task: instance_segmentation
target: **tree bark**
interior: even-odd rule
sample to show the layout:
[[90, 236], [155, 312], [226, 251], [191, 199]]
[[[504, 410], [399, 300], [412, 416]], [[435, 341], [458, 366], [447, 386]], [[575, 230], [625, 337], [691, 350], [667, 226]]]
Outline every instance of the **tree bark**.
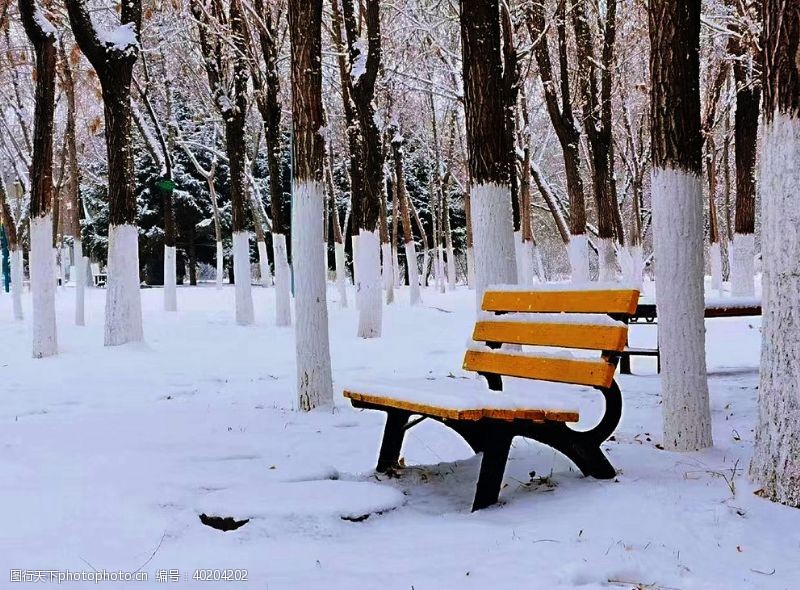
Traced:
[[462, 0], [460, 7], [460, 19], [469, 171], [471, 180], [471, 218], [475, 267], [476, 296], [479, 309], [486, 286], [493, 284], [516, 284], [516, 268], [513, 217], [510, 187], [510, 176], [505, 127], [505, 108], [502, 93], [486, 90], [502, 88], [503, 78], [499, 9], [497, 0]]
[[652, 0], [649, 13], [651, 90], [651, 129], [653, 165], [652, 188], [659, 337], [662, 365], [662, 391], [664, 422], [664, 443], [667, 448], [686, 451], [712, 446], [711, 423], [705, 356], [703, 273], [702, 143], [700, 112], [699, 65], [700, 4], [692, 0]]
[[320, 132], [324, 124], [322, 100], [321, 41], [322, 0], [289, 0], [289, 23], [291, 42], [291, 68], [293, 127], [294, 205], [292, 209], [292, 236], [295, 271], [297, 388], [299, 409], [307, 411], [319, 406], [333, 404], [333, 396], [327, 309], [325, 266], [320, 252], [324, 190], [323, 181], [324, 139]]
[[797, 239], [797, 229], [800, 225], [800, 201], [797, 188], [800, 184], [800, 61], [800, 0], [764, 0], [762, 9], [763, 27], [762, 111], [763, 117], [762, 150], [759, 182], [762, 207], [762, 256], [763, 262], [762, 293], [762, 349], [759, 392], [759, 415], [756, 429], [754, 453], [749, 474], [761, 488], [760, 494], [771, 500], [800, 508], [800, 400], [797, 388], [797, 367], [800, 360], [800, 301], [797, 296], [800, 285], [800, 244]]

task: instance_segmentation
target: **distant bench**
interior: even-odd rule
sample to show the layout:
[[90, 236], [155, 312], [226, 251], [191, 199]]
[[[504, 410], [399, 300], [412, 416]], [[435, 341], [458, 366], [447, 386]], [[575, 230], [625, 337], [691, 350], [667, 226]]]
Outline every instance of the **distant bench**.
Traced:
[[[729, 300], [719, 299], [706, 302], [704, 315], [705, 319], [714, 318], [762, 316], [762, 310], [760, 300], [753, 298], [733, 298]], [[621, 352], [620, 369], [621, 374], [631, 374], [630, 356], [648, 356], [655, 357], [657, 361], [657, 370], [660, 374], [661, 365], [660, 360], [660, 351], [658, 345], [654, 348], [627, 347]], [[628, 317], [626, 321], [630, 324], [649, 325], [657, 326], [657, 307], [655, 303], [638, 303], [635, 312]]]
[[[515, 436], [527, 437], [548, 445], [564, 454], [587, 476], [604, 479], [614, 478], [616, 472], [601, 449], [601, 444], [613, 433], [621, 418], [622, 406], [621, 392], [613, 378], [621, 352], [626, 346], [628, 328], [626, 318], [635, 312], [640, 293], [632, 289], [569, 290], [559, 285], [534, 291], [491, 289], [486, 291], [482, 303], [483, 313], [475, 325], [472, 344], [465, 354], [463, 368], [485, 376], [490, 390], [501, 392], [504, 376], [595, 387], [604, 395], [605, 411], [597, 426], [585, 431], [572, 430], [566, 423], [579, 421], [577, 410], [557, 408], [551, 403], [516, 401], [511, 395], [487, 394], [471, 398], [467, 395], [448, 395], [442, 392], [401, 391], [390, 386], [348, 388], [343, 391], [354, 407], [384, 411], [386, 419], [376, 470], [383, 473], [397, 469], [405, 432], [428, 417], [451, 428], [463, 438], [476, 453], [483, 453], [472, 510], [477, 510], [494, 504], [498, 499], [511, 442]], [[520, 345], [581, 349], [601, 352], [595, 358], [576, 358], [568, 353], [522, 352]]]

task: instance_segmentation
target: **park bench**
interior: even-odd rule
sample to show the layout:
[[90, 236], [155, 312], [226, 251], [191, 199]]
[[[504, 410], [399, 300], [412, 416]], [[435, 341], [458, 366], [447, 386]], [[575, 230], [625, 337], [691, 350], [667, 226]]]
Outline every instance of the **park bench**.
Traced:
[[105, 287], [107, 282], [107, 274], [100, 271], [100, 265], [97, 263], [90, 263], [90, 269], [95, 287]]
[[[731, 298], [729, 299], [714, 299], [705, 301], [704, 319], [760, 316], [762, 312], [760, 298]], [[661, 372], [660, 350], [658, 346], [654, 348], [638, 347], [626, 347], [622, 352], [620, 363], [620, 374], [631, 375], [631, 369], [630, 356], [648, 356], [655, 357], [657, 362], [657, 373]], [[641, 302], [637, 304], [635, 312], [625, 319], [628, 324], [657, 326], [657, 305], [652, 302]]]
[[[563, 453], [587, 476], [603, 479], [613, 478], [616, 472], [601, 449], [601, 444], [613, 433], [621, 417], [622, 405], [621, 392], [613, 378], [619, 357], [627, 342], [627, 316], [635, 311], [639, 293], [631, 289], [570, 290], [564, 285], [547, 285], [539, 290], [504, 290], [498, 287], [487, 290], [483, 298], [481, 314], [474, 328], [472, 344], [465, 354], [463, 368], [483, 375], [493, 393], [503, 390], [503, 376], [594, 387], [603, 394], [606, 410], [596, 426], [587, 431], [577, 431], [566, 425], [580, 420], [576, 410], [552, 408], [549, 404], [526, 404], [523, 398], [510, 402], [508, 394], [488, 393], [476, 401], [452, 396], [418, 393], [389, 393], [353, 388], [343, 391], [354, 407], [386, 412], [386, 420], [376, 471], [385, 473], [397, 468], [405, 431], [427, 418], [437, 420], [459, 434], [475, 452], [483, 454], [472, 510], [478, 510], [497, 502], [512, 438], [522, 436], [541, 442]], [[563, 351], [539, 352], [523, 351], [521, 345], [601, 351], [595, 358], [576, 358]]]

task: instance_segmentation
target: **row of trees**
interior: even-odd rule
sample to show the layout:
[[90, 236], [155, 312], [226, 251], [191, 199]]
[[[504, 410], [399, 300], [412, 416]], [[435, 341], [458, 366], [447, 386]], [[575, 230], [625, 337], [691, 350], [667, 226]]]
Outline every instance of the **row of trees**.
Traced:
[[[361, 338], [381, 334], [382, 292], [393, 297], [398, 229], [402, 224], [412, 304], [419, 300], [412, 211], [425, 248], [428, 240], [405, 186], [404, 133], [422, 103], [430, 113], [430, 208], [435, 277], [441, 287], [456, 277], [450, 223], [450, 184], [459, 187], [467, 217], [467, 258], [478, 298], [488, 284], [528, 282], [544, 267], [537, 259], [531, 213], [544, 209], [567, 248], [573, 281], [589, 280], [590, 245], [597, 249], [600, 280], [616, 278], [618, 264], [630, 280], [641, 274], [643, 238], [652, 219], [662, 348], [665, 444], [680, 451], [711, 445], [703, 324], [704, 232], [707, 224], [712, 277], [720, 285], [723, 267], [717, 203], [719, 170], [724, 178], [725, 225], [730, 226], [730, 104], [718, 109], [722, 95], [736, 101], [734, 125], [736, 190], [733, 271], [736, 293], [752, 292], [756, 145], [760, 78], [764, 91], [762, 183], [771, 193], [765, 197], [765, 340], [758, 447], [752, 471], [769, 496], [797, 506], [798, 414], [791, 380], [798, 339], [790, 319], [796, 311], [796, 245], [781, 243], [793, 234], [790, 186], [797, 180], [798, 127], [797, 0], [716, 6], [720, 19], [704, 19], [712, 33], [702, 44], [700, 3], [687, 0], [625, 5], [634, 14], [647, 14], [650, 51], [649, 72], [637, 61], [618, 57], [618, 43], [641, 44], [641, 20], [631, 19], [618, 29], [616, 0], [594, 6], [578, 0], [510, 5], [494, 0], [460, 0], [458, 36], [449, 18], [438, 24], [418, 18], [454, 8], [408, 2], [394, 7], [412, 33], [392, 50], [417, 53], [390, 61], [395, 75], [377, 92], [386, 47], [379, 1], [331, 0], [329, 19], [320, 0], [288, 1], [289, 93], [281, 89], [281, 2], [191, 0], [191, 28], [180, 25], [184, 7], [143, 7], [141, 0], [90, 9], [84, 0], [64, 0], [69, 28], [96, 77], [103, 108], [108, 214], [108, 283], [105, 336], [107, 346], [142, 340], [133, 125], [159, 171], [153, 188], [162, 196], [165, 309], [176, 310], [175, 157], [181, 150], [207, 183], [212, 197], [219, 270], [221, 237], [219, 208], [213, 196], [217, 160], [226, 161], [236, 289], [236, 321], [245, 325], [254, 321], [250, 277], [249, 210], [256, 233], [262, 277], [269, 272], [264, 226], [271, 232], [279, 326], [291, 323], [287, 234], [291, 229], [291, 256], [294, 272], [299, 407], [306, 410], [332, 401], [324, 264], [318, 248], [331, 218], [338, 283], [342, 285], [344, 236], [335, 196], [333, 153], [346, 153], [350, 205], [343, 228], [350, 228]], [[15, 173], [29, 195], [29, 235], [35, 357], [57, 352], [53, 270], [54, 144], [59, 47], [64, 57], [66, 24], [58, 6], [19, 0], [19, 18], [36, 55], [33, 129], [29, 151], [6, 145]], [[218, 122], [225, 150], [187, 139], [177, 121], [173, 68], [189, 78], [184, 93], [199, 89], [215, 134]], [[82, 237], [77, 229], [76, 92], [68, 57], [61, 85], [67, 105], [61, 168], [73, 216], [69, 226], [78, 256]], [[564, 192], [541, 170], [549, 137], [537, 133], [534, 118], [545, 113], [561, 147]], [[255, 153], [265, 137], [270, 216], [266, 213], [250, 150], [250, 112], [260, 117]], [[291, 225], [285, 223], [282, 110], [291, 104]], [[324, 103], [323, 21], [330, 35], [340, 108]], [[1, 207], [13, 250], [18, 250], [19, 211], [15, 218], [6, 196]], [[177, 33], [199, 49], [189, 59], [167, 41]], [[144, 52], [143, 20], [152, 23], [153, 51]], [[416, 102], [391, 86], [423, 85]], [[427, 56], [428, 72], [415, 71], [409, 57]], [[701, 51], [707, 52], [705, 98], [701, 96]], [[537, 110], [527, 97], [539, 90], [543, 108]], [[197, 151], [213, 154], [208, 168], [198, 161]], [[386, 220], [390, 205], [394, 219], [391, 241]], [[652, 211], [646, 209], [648, 163]], [[80, 286], [75, 320], [83, 321]], [[644, 80], [633, 99], [631, 79]], [[442, 158], [441, 121], [448, 129]], [[536, 186], [543, 204], [534, 203], [532, 185]], [[624, 172], [624, 190], [617, 186], [620, 167]], [[6, 7], [3, 29], [11, 30]], [[593, 208], [585, 197], [591, 186]]]

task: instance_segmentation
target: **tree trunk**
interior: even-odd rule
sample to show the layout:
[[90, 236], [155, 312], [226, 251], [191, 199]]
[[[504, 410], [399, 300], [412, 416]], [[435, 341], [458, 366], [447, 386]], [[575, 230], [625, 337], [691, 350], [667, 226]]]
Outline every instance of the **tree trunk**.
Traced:
[[36, 76], [33, 149], [30, 171], [31, 199], [30, 204], [30, 272], [33, 303], [33, 342], [32, 351], [35, 359], [56, 355], [58, 350], [55, 310], [55, 257], [53, 253], [53, 222], [52, 211], [54, 202], [53, 179], [53, 147], [56, 67], [56, 30], [46, 19], [34, 0], [19, 0], [20, 15], [27, 35], [36, 50]]
[[104, 106], [106, 143], [108, 155], [109, 247], [104, 341], [107, 347], [143, 340], [138, 249], [138, 232], [135, 222], [136, 211], [135, 180], [131, 147], [131, 116], [130, 89], [134, 65], [138, 57], [138, 40], [142, 14], [141, 0], [131, 0], [121, 5], [121, 24], [129, 26], [133, 30], [137, 43], [120, 48], [119, 45], [110, 46], [100, 39], [83, 0], [67, 0], [66, 4], [74, 35], [81, 49], [96, 70], [101, 83]]
[[796, 60], [800, 49], [800, 1], [763, 0], [763, 68], [762, 72], [763, 118], [762, 150], [759, 182], [762, 201], [763, 308], [761, 365], [759, 395], [759, 416], [756, 430], [754, 455], [750, 467], [750, 475], [761, 488], [763, 497], [794, 507], [800, 507], [800, 402], [797, 387], [797, 367], [800, 360], [800, 299], [796, 296], [800, 289], [800, 243], [797, 239], [797, 229], [800, 225], [800, 200], [797, 189], [800, 184], [800, 63]]
[[486, 91], [502, 87], [503, 78], [498, 0], [462, 0], [460, 7], [463, 71], [469, 170], [471, 181], [471, 218], [475, 266], [476, 298], [479, 309], [486, 287], [492, 284], [516, 284], [516, 270], [513, 217], [505, 136], [504, 104], [500, 93]]
[[662, 392], [664, 423], [664, 446], [670, 449], [685, 451], [709, 447], [712, 443], [705, 351], [703, 277], [702, 137], [700, 120], [699, 59], [700, 5], [696, 2], [653, 0], [650, 5], [649, 26], [651, 45], [650, 63], [651, 83], [652, 193], [659, 334], [662, 368]]
[[758, 123], [761, 89], [748, 75], [746, 65], [741, 61], [745, 59], [744, 51], [737, 51], [739, 58], [734, 64], [734, 75], [736, 83], [736, 106], [734, 127], [735, 141], [736, 189], [734, 235], [732, 247], [731, 266], [731, 290], [733, 296], [753, 296], [755, 292], [754, 270], [755, 246], [756, 170]]
[[289, 23], [291, 42], [291, 66], [293, 129], [294, 133], [293, 152], [294, 175], [293, 180], [294, 205], [292, 209], [292, 248], [295, 265], [296, 349], [299, 409], [307, 411], [319, 406], [333, 404], [333, 395], [327, 308], [325, 266], [320, 251], [323, 230], [322, 225], [324, 190], [323, 182], [324, 140], [319, 131], [323, 125], [321, 51], [322, 0], [289, 0]]
[[415, 243], [412, 230], [409, 202], [405, 184], [403, 154], [403, 147], [405, 140], [398, 129], [393, 129], [391, 144], [393, 153], [394, 175], [394, 185], [399, 208], [399, 221], [402, 223], [410, 299], [410, 305], [417, 305], [420, 301], [420, 290], [419, 273]]

